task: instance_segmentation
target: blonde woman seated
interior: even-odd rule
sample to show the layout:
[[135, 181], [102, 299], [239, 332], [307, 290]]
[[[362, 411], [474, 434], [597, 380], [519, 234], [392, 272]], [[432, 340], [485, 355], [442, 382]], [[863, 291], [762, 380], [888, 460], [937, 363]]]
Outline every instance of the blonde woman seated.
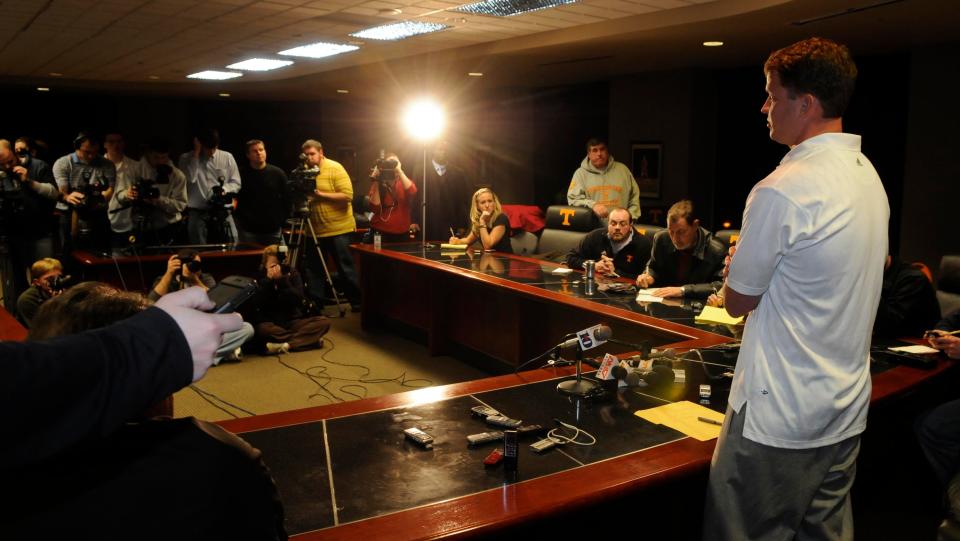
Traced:
[[501, 205], [495, 193], [489, 188], [478, 189], [473, 195], [470, 216], [471, 231], [465, 238], [459, 238], [453, 235], [449, 240], [449, 244], [464, 244], [469, 245], [479, 240], [482, 244], [484, 250], [512, 253], [512, 248], [509, 238], [509, 221], [507, 217], [502, 211]]

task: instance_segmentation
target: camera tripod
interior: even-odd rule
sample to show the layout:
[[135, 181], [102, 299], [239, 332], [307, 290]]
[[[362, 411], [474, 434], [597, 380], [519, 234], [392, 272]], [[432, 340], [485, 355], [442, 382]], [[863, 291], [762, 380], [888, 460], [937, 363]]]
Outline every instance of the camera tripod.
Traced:
[[301, 214], [287, 220], [291, 227], [288, 239], [284, 239], [290, 251], [288, 256], [289, 266], [292, 268], [297, 268], [299, 253], [305, 247], [306, 235], [305, 227], [308, 227], [310, 235], [314, 243], [325, 276], [326, 282], [332, 293], [339, 312], [339, 317], [344, 318], [346, 311], [340, 301], [339, 295], [333, 281], [327, 265], [325, 257], [319, 245], [313, 224], [307, 214]]

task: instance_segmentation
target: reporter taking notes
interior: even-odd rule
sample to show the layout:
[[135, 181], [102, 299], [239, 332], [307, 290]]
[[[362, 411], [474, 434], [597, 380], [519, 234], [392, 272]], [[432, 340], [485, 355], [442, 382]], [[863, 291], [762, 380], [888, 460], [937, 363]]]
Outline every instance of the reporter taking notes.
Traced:
[[449, 244], [462, 244], [469, 245], [479, 240], [484, 250], [512, 253], [512, 247], [509, 240], [509, 220], [502, 210], [501, 204], [495, 193], [490, 188], [482, 188], [473, 193], [470, 215], [471, 230], [467, 236], [463, 238], [453, 236], [448, 240]]

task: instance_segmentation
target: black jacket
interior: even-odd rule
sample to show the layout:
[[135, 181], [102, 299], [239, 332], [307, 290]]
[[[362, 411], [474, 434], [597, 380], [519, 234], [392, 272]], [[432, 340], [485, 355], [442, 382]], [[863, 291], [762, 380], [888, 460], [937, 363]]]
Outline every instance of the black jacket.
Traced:
[[923, 272], [894, 257], [889, 268], [884, 271], [882, 290], [874, 327], [874, 334], [891, 338], [912, 336], [919, 337], [926, 330], [932, 329], [940, 319], [940, 309], [934, 288]]
[[0, 448], [0, 461], [6, 469], [40, 461], [90, 438], [106, 436], [151, 405], [190, 383], [193, 371], [192, 354], [181, 330], [171, 317], [158, 308], [149, 308], [142, 313], [105, 328], [45, 341], [30, 343], [0, 343], [0, 357], [3, 361], [4, 375], [0, 398], [0, 415], [6, 432], [13, 437]]
[[[644, 271], [651, 254], [651, 241], [644, 236], [634, 231], [630, 243], [625, 246], [613, 258], [615, 271], [623, 277], [634, 278]], [[577, 248], [571, 250], [566, 257], [567, 266], [574, 269], [580, 270], [584, 261], [592, 259], [596, 261], [600, 259], [601, 253], [605, 251], [608, 256], [614, 253], [612, 244], [607, 234], [607, 228], [600, 228], [592, 231], [583, 238]]]
[[693, 249], [691, 266], [686, 283], [679, 283], [677, 276], [677, 251], [666, 230], [658, 232], [654, 238], [652, 255], [645, 271], [655, 279], [654, 287], [681, 286], [685, 288], [684, 296], [688, 298], [705, 298], [722, 287], [722, 272], [727, 251], [723, 243], [715, 238], [712, 233], [700, 226], [698, 240]]

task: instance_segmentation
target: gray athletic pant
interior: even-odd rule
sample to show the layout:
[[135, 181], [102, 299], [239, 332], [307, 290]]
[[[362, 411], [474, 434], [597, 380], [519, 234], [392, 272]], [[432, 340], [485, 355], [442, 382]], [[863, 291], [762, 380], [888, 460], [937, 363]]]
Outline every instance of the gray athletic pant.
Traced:
[[807, 449], [788, 449], [771, 447], [743, 438], [743, 427], [747, 409], [745, 404], [739, 413], [727, 408], [726, 417], [712, 460], [706, 499], [703, 535], [703, 540], [853, 540], [853, 523], [849, 492], [855, 478], [855, 464], [859, 449], [859, 435], [829, 446]]

